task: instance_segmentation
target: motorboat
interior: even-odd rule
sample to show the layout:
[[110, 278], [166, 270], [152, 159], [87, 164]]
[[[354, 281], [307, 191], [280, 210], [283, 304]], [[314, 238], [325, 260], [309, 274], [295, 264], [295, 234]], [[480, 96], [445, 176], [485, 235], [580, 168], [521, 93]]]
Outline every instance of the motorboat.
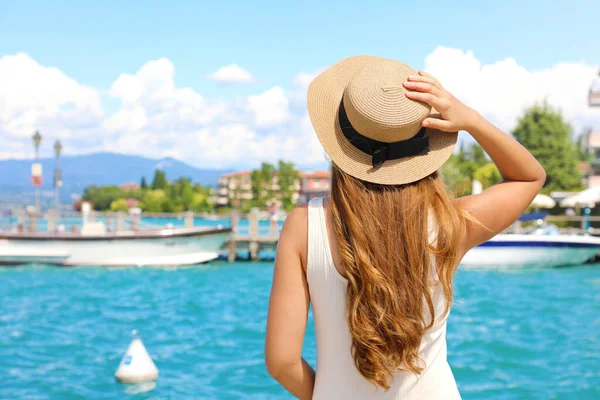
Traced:
[[537, 226], [525, 233], [508, 233], [500, 234], [488, 241], [474, 248], [467, 253], [461, 262], [461, 268], [476, 268], [487, 269], [494, 268], [563, 267], [583, 264], [595, 258], [600, 252], [600, 238], [585, 234], [569, 235], [561, 234], [555, 225], [542, 225], [541, 219]]
[[219, 226], [212, 228], [205, 227], [177, 228], [171, 227], [140, 231], [106, 232], [101, 229], [94, 230], [84, 229], [78, 232], [0, 232], [0, 265], [17, 265], [34, 263], [67, 266], [89, 265], [98, 266], [175, 266], [201, 264], [215, 259], [233, 229]]

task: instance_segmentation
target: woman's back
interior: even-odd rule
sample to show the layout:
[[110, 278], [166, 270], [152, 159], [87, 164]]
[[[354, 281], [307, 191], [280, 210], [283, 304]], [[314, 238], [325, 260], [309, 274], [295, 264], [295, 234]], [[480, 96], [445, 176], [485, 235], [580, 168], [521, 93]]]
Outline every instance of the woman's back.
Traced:
[[[544, 184], [544, 169], [521, 145], [449, 94], [435, 78], [397, 61], [370, 56], [357, 56], [340, 61], [316, 77], [308, 88], [307, 109], [317, 136], [332, 163], [331, 193], [326, 208], [320, 199], [294, 209], [286, 219], [277, 248], [267, 327], [265, 358], [269, 373], [288, 390], [300, 399], [455, 399], [461, 398], [446, 358], [446, 321], [453, 296], [452, 284], [458, 264], [466, 252], [505, 229], [520, 216]], [[504, 181], [475, 195], [453, 200], [437, 172], [453, 153], [459, 130], [471, 133], [497, 166]], [[301, 355], [311, 302], [313, 307], [317, 338], [317, 372]]]
[[[437, 320], [423, 337], [419, 354], [425, 368], [420, 376], [407, 372], [396, 373], [388, 391], [378, 388], [363, 377], [355, 367], [351, 351], [351, 337], [348, 327], [346, 311], [347, 281], [336, 268], [334, 261], [337, 256], [335, 246], [330, 245], [327, 222], [329, 215], [322, 198], [316, 198], [309, 203], [308, 212], [307, 278], [313, 310], [317, 340], [317, 372], [313, 399], [408, 399], [412, 398], [427, 399], [460, 399], [453, 375], [447, 361], [446, 338], [446, 326], [447, 316], [445, 312], [446, 302], [443, 290], [434, 278], [431, 283], [431, 293]], [[424, 312], [428, 314], [428, 307], [424, 306]], [[433, 266], [432, 276], [437, 276]], [[429, 314], [424, 319], [429, 320]]]

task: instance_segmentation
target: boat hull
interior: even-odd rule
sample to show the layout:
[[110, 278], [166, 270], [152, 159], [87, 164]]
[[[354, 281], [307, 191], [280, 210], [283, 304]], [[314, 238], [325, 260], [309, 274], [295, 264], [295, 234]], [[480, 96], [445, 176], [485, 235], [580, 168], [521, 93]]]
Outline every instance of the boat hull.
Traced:
[[468, 268], [500, 268], [557, 267], [580, 265], [594, 258], [600, 251], [600, 238], [584, 236], [545, 236], [504, 234], [497, 236], [491, 240], [469, 251], [461, 262], [461, 267]]
[[14, 265], [30, 263], [52, 264], [66, 266], [92, 265], [113, 267], [128, 266], [174, 266], [198, 264], [216, 259], [227, 238], [231, 229], [207, 230], [162, 230], [157, 234], [86, 237], [40, 237], [36, 236], [22, 237], [16, 236], [0, 238], [0, 263], [6, 265]]

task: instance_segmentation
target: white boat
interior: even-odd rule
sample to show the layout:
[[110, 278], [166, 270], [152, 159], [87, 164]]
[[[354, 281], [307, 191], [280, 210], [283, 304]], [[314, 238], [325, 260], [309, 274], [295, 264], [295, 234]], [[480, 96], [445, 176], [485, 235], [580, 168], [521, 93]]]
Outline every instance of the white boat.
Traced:
[[580, 265], [594, 258], [600, 251], [600, 238], [586, 235], [550, 235], [528, 234], [500, 234], [489, 241], [478, 246], [467, 253], [461, 262], [461, 267], [486, 269], [491, 268], [516, 268], [539, 267], [558, 267], [576, 265]]
[[193, 228], [167, 228], [145, 231], [104, 232], [88, 233], [50, 233], [46, 232], [30, 233], [0, 232], [0, 265], [16, 265], [32, 263], [50, 264], [66, 266], [91, 265], [104, 266], [174, 266], [198, 264], [216, 259], [232, 229], [219, 227], [215, 228], [197, 227]]

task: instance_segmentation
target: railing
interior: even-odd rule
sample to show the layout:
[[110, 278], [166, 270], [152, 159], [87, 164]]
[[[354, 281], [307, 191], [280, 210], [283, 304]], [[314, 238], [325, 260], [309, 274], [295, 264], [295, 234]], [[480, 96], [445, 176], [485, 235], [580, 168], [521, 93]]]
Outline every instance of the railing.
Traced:
[[[224, 215], [188, 212], [176, 213], [156, 213], [130, 214], [123, 212], [102, 212], [92, 211], [87, 217], [88, 222], [103, 222], [108, 232], [149, 230], [169, 225], [181, 227], [191, 227], [204, 225], [211, 226], [223, 225], [233, 227], [234, 236], [238, 238], [259, 238], [272, 240], [278, 236], [281, 225], [281, 219], [276, 221], [272, 220], [272, 214], [265, 211], [255, 211], [245, 214], [234, 212]], [[22, 209], [0, 214], [0, 231], [10, 231], [31, 232], [42, 231], [55, 232], [60, 230], [77, 231], [81, 229], [83, 217], [80, 213], [72, 211], [65, 211], [58, 213], [54, 210], [50, 210], [44, 214], [35, 214]], [[569, 234], [583, 233], [600, 234], [600, 216], [559, 216], [547, 216], [546, 222], [557, 225], [562, 233]]]
[[89, 223], [103, 222], [108, 232], [150, 230], [170, 225], [175, 227], [214, 226], [232, 226], [235, 235], [256, 237], [278, 235], [280, 224], [271, 220], [271, 214], [264, 211], [255, 211], [245, 214], [234, 212], [224, 215], [188, 212], [176, 213], [155, 213], [131, 214], [123, 212], [105, 212], [91, 211], [85, 218], [80, 212], [51, 210], [40, 214], [21, 209], [12, 211], [4, 216], [0, 215], [0, 231], [27, 232], [49, 232], [66, 231], [77, 232], [82, 228], [84, 219]]

